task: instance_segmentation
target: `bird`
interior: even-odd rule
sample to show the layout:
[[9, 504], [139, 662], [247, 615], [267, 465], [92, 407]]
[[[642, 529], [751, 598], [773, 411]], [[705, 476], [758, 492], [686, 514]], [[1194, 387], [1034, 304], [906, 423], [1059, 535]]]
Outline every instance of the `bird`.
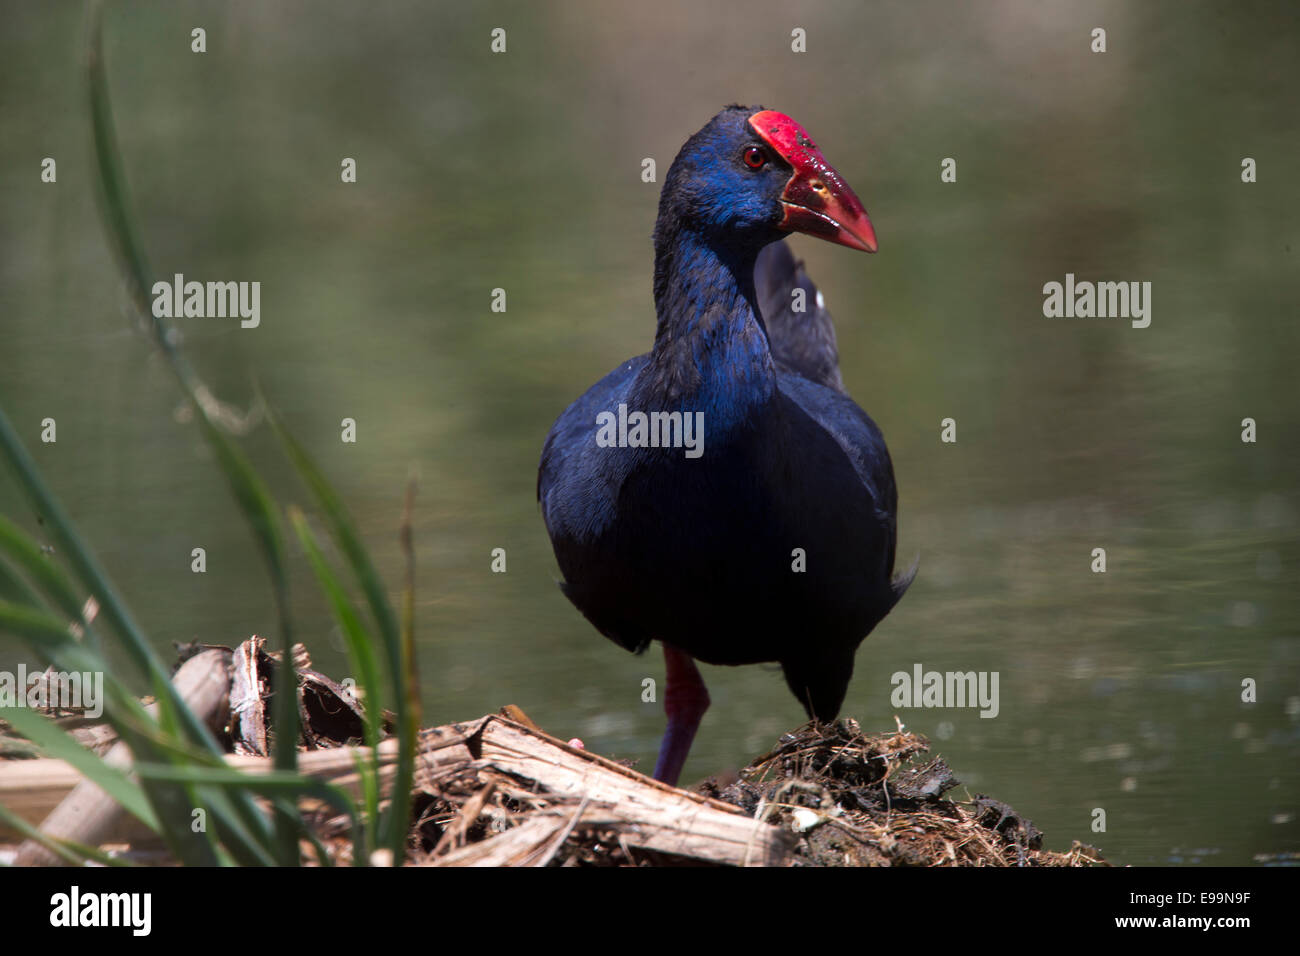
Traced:
[[844, 391], [833, 323], [822, 296], [784, 240], [798, 232], [870, 254], [878, 249], [874, 228], [862, 203], [799, 123], [777, 110], [731, 104], [685, 142], [664, 178], [653, 235], [656, 330], [651, 351], [623, 362], [580, 396], [557, 418], [542, 447], [537, 487], [540, 509], [562, 577], [561, 590], [603, 636], [638, 654], [658, 640], [664, 652], [666, 727], [653, 776], [675, 786], [710, 700], [696, 661], [716, 666], [778, 662], [789, 688], [811, 719], [825, 723], [839, 716], [859, 644], [900, 600], [916, 573], [916, 566], [896, 575], [897, 495], [892, 463], [880, 428]]

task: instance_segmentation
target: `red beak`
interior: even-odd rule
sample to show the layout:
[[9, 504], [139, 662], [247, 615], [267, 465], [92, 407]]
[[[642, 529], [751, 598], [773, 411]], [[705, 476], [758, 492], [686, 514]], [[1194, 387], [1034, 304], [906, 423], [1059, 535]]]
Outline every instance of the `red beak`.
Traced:
[[784, 214], [780, 228], [804, 233], [866, 252], [876, 252], [877, 244], [874, 229], [860, 200], [823, 156], [802, 126], [784, 114], [770, 110], [757, 112], [749, 118], [749, 124], [757, 135], [794, 169], [781, 197]]

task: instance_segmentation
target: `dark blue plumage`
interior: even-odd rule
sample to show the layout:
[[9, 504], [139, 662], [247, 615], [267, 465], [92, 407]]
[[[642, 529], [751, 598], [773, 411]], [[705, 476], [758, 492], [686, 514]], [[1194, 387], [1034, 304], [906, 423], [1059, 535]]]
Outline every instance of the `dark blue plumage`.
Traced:
[[[664, 642], [670, 668], [665, 703], [670, 723], [656, 775], [674, 782], [708, 698], [689, 657], [714, 665], [780, 661], [788, 684], [810, 715], [829, 721], [841, 706], [859, 643], [903, 595], [911, 574], [895, 581], [896, 493], [890, 458], [879, 428], [842, 390], [830, 317], [810, 281], [783, 245], [768, 250], [755, 277], [760, 251], [794, 229], [870, 251], [876, 243], [864, 210], [799, 127], [778, 113], [732, 106], [718, 115], [683, 147], [665, 179], [655, 231], [655, 299], [659, 325], [651, 352], [623, 363], [589, 389], [556, 421], [542, 451], [537, 494], [569, 597], [598, 630], [628, 650], [641, 651], [654, 639]], [[703, 452], [695, 459], [679, 447], [602, 447], [597, 440], [599, 414], [618, 415], [621, 404], [629, 411], [703, 413]], [[803, 288], [804, 311], [789, 308], [794, 288]], [[801, 549], [806, 570], [794, 570]]]

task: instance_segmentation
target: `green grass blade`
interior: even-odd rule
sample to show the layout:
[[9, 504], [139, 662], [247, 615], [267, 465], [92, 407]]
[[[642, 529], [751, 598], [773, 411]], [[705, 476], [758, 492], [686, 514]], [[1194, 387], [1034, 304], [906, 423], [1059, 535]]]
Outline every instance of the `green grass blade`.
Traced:
[[406, 571], [403, 592], [400, 649], [402, 663], [395, 689], [404, 700], [404, 705], [397, 708], [401, 745], [386, 833], [387, 843], [393, 854], [394, 864], [400, 866], [404, 859], [409, 833], [410, 794], [414, 781], [414, 746], [418, 733], [421, 713], [418, 674], [415, 655], [414, 629], [415, 559], [413, 543], [412, 518], [416, 482], [413, 476], [407, 485], [400, 531], [400, 541], [406, 561]]
[[[0, 453], [5, 458], [36, 513], [43, 517], [63, 555], [89, 593], [95, 596], [100, 606], [102, 615], [122, 634], [128, 654], [146, 677], [166, 676], [143, 635], [109, 581], [104, 571], [80, 537], [68, 516], [45, 484], [34, 462], [30, 457], [5, 413], [0, 408]], [[70, 617], [80, 620], [80, 605]]]
[[364, 831], [355, 835], [354, 842], [353, 866], [365, 866], [368, 862], [364, 850], [365, 846], [377, 846], [378, 825], [380, 817], [379, 810], [379, 792], [378, 755], [372, 751], [371, 759], [367, 761], [359, 755], [354, 755], [354, 762], [358, 775], [362, 794], [366, 825]]
[[[297, 702], [297, 674], [292, 665], [293, 632], [284, 549], [274, 503], [265, 485], [245, 457], [228, 437], [215, 426], [196, 402], [200, 427], [216, 455], [218, 464], [246, 521], [251, 527], [267, 568], [279, 618], [279, 644], [282, 666], [277, 669], [273, 700], [274, 761], [277, 769], [292, 772], [298, 763], [296, 747], [300, 732]], [[281, 865], [295, 865], [299, 860], [297, 840], [298, 823], [295, 816], [279, 806], [276, 811], [277, 857]]]
[[58, 840], [49, 836], [4, 806], [0, 803], [0, 821], [22, 834], [25, 839], [34, 841], [70, 866], [81, 866], [87, 861], [95, 862], [104, 866], [123, 867], [132, 867], [137, 865], [129, 861], [114, 857], [95, 848], [86, 846], [72, 841]]
[[410, 806], [410, 792], [414, 777], [414, 752], [418, 723], [418, 681], [414, 675], [414, 658], [404, 643], [402, 631], [389, 603], [380, 579], [343, 503], [315, 463], [272, 410], [267, 414], [291, 461], [315, 498], [337, 547], [356, 579], [375, 619], [384, 648], [396, 716], [399, 746], [399, 759], [393, 787], [389, 813], [381, 826], [381, 842], [393, 850], [395, 863], [399, 865], [404, 858]]
[[[33, 581], [51, 604], [80, 626], [84, 633], [93, 633], [84, 616], [85, 601], [76, 592], [64, 571], [50, 559], [37, 542], [6, 517], [0, 514], [0, 552], [8, 555], [11, 561]], [[38, 604], [43, 602], [28, 600], [20, 599], [21, 603]], [[99, 647], [98, 639], [92, 635], [92, 646]]]
[[329, 602], [342, 632], [352, 668], [364, 693], [365, 745], [373, 750], [379, 740], [384, 698], [378, 663], [370, 634], [366, 632], [344, 589], [328, 564], [312, 531], [300, 509], [292, 506], [288, 512], [291, 525], [296, 533], [321, 588]]
[[365, 596], [389, 655], [390, 666], [400, 666], [399, 626], [380, 579], [342, 501], [306, 451], [286, 428], [274, 412], [270, 410], [268, 417], [296, 470], [316, 499], [338, 548], [355, 576]]
[[267, 798], [278, 797], [296, 798], [313, 797], [352, 819], [355, 809], [349, 795], [338, 786], [298, 774], [274, 770], [266, 772], [248, 773], [229, 767], [179, 766], [169, 763], [140, 763], [134, 769], [142, 779], [161, 780], [227, 788], [247, 788]]
[[276, 770], [266, 773], [251, 774], [224, 767], [180, 766], [165, 764], [140, 764], [135, 768], [141, 779], [183, 783], [256, 792], [267, 798], [291, 800], [306, 797], [314, 798], [347, 817], [354, 831], [359, 827], [354, 805], [350, 796], [338, 786], [292, 773]]
[[128, 778], [123, 771], [106, 763], [101, 757], [83, 747], [52, 721], [37, 712], [24, 707], [0, 707], [0, 718], [8, 722], [23, 736], [39, 746], [46, 756], [64, 761], [111, 796], [122, 808], [156, 833], [160, 831], [160, 824], [142, 788]]
[[46, 602], [27, 582], [22, 576], [12, 569], [8, 561], [0, 559], [0, 598], [13, 603], [33, 607], [46, 607]]

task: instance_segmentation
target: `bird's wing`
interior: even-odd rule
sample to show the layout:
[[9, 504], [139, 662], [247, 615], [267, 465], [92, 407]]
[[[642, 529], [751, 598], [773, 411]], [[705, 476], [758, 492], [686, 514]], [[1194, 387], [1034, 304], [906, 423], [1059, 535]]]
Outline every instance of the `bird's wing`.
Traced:
[[916, 575], [919, 559], [905, 571], [895, 572], [895, 556], [897, 529], [897, 494], [891, 458], [879, 427], [850, 397], [817, 386], [800, 375], [787, 373], [779, 377], [779, 388], [784, 397], [796, 405], [800, 413], [808, 415], [830, 436], [845, 454], [874, 503], [878, 521], [885, 530], [887, 539], [886, 572], [891, 575], [890, 587], [893, 603], [897, 603]]
[[[609, 449], [597, 446], [597, 416], [628, 400], [628, 389], [649, 358], [644, 355], [625, 361], [589, 389], [560, 416], [546, 439], [539, 466], [538, 496], [544, 520], [560, 567], [566, 578], [559, 587], [601, 633], [635, 653], [644, 650], [654, 635], [647, 634], [636, 610], [617, 599], [623, 592], [620, 566], [600, 561], [601, 552], [591, 544], [618, 522], [620, 493], [629, 470], [640, 457], [635, 454], [611, 454]], [[581, 587], [577, 592], [569, 584], [573, 580]]]
[[[773, 356], [781, 370], [797, 378], [782, 380], [782, 389], [792, 396], [839, 444], [880, 506], [881, 518], [889, 526], [888, 568], [894, 569], [896, 534], [896, 491], [892, 467], [884, 440], [874, 422], [847, 396], [839, 369], [834, 323], [823, 298], [784, 240], [769, 244], [761, 252], [755, 266], [755, 285]], [[893, 572], [891, 587], [895, 604], [900, 599], [917, 573], [919, 557], [905, 570]], [[820, 385], [839, 395], [830, 395], [803, 384], [800, 379]], [[802, 289], [803, 312], [796, 309], [797, 290]]]
[[836, 337], [832, 318], [819, 291], [807, 275], [802, 262], [795, 258], [784, 240], [767, 244], [757, 259], [754, 276], [761, 313], [767, 330], [771, 352], [779, 367], [843, 394], [847, 394], [839, 370]]
[[[609, 462], [620, 463], [630, 456], [608, 456], [595, 446], [596, 418], [600, 412], [616, 410], [619, 402], [626, 400], [626, 390], [648, 359], [648, 355], [641, 355], [622, 363], [590, 388], [557, 419], [546, 439], [539, 464], [537, 489], [545, 520], [553, 535], [560, 526], [572, 532], [589, 531], [609, 520], [622, 476]], [[583, 487], [563, 489], [565, 493], [553, 494], [561, 483], [576, 483]], [[575, 467], [577, 459], [591, 458], [590, 468]], [[576, 502], [584, 506], [580, 513], [572, 512], [569, 507]]]

